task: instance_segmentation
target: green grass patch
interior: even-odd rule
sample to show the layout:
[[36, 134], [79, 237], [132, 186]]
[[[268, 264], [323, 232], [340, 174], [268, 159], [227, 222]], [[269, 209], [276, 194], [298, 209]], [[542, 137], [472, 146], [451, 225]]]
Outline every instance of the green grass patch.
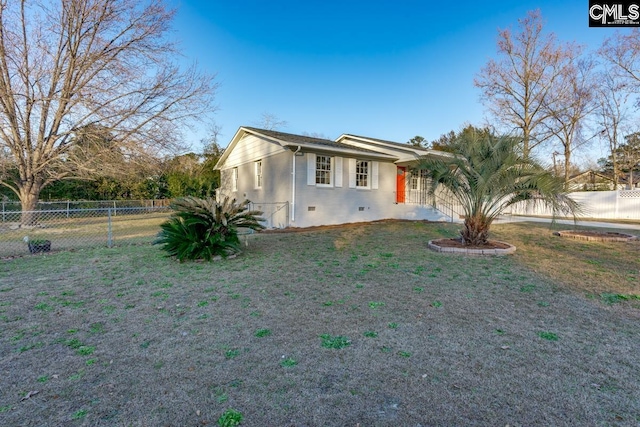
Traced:
[[241, 353], [239, 349], [230, 349], [225, 352], [225, 358], [228, 359], [233, 359], [239, 355]]
[[332, 336], [328, 334], [321, 334], [320, 337], [322, 341], [321, 343], [322, 347], [332, 349], [341, 349], [350, 345], [351, 343], [348, 337], [342, 336]]
[[254, 335], [259, 338], [266, 337], [272, 335], [272, 331], [269, 329], [258, 329], [255, 333]]
[[73, 349], [78, 349], [83, 346], [84, 346], [80, 340], [76, 338], [74, 338], [67, 340], [65, 343], [65, 345]]
[[601, 301], [605, 303], [610, 305], [633, 300], [640, 300], [640, 295], [634, 294], [609, 293], [601, 293], [600, 296]]
[[95, 347], [93, 346], [80, 346], [76, 351], [77, 354], [83, 356], [88, 356], [94, 353], [95, 349]]
[[538, 333], [538, 336], [543, 339], [551, 341], [558, 341], [559, 339], [558, 335], [555, 333], [546, 331], [542, 331]]
[[77, 411], [72, 415], [72, 419], [77, 420], [84, 418], [88, 413], [88, 411], [84, 409], [82, 409]]
[[52, 307], [48, 304], [44, 302], [43, 302], [36, 304], [34, 308], [37, 310], [48, 312], [53, 310], [53, 307]]
[[291, 358], [287, 358], [285, 359], [284, 359], [280, 362], [280, 366], [283, 367], [287, 368], [296, 366], [298, 363], [295, 359]]
[[223, 427], [234, 427], [240, 425], [243, 420], [243, 416], [242, 413], [234, 409], [230, 408], [225, 411], [218, 419], [217, 422], [218, 426]]

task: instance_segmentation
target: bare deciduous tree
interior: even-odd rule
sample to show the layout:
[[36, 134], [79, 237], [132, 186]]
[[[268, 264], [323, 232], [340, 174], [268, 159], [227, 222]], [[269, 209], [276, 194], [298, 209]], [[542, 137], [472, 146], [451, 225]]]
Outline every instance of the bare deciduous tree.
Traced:
[[[84, 169], [94, 169], [95, 160], [78, 154], [79, 143], [88, 129], [100, 129], [109, 134], [109, 147], [116, 148], [119, 154], [131, 159], [144, 152], [154, 154], [166, 150], [180, 141], [179, 131], [189, 119], [198, 118], [212, 111], [216, 86], [212, 76], [200, 74], [194, 66], [184, 71], [175, 63], [178, 53], [176, 46], [166, 37], [175, 12], [166, 8], [161, 0], [0, 0], [0, 149], [10, 152], [9, 166], [0, 177], [0, 184], [9, 188], [18, 195], [24, 212], [34, 210], [42, 188], [55, 181], [80, 174]], [[29, 221], [23, 213], [23, 225]]]
[[615, 32], [613, 36], [606, 39], [598, 51], [599, 55], [607, 61], [611, 65], [610, 72], [612, 76], [622, 84], [627, 84], [630, 91], [637, 94], [640, 93], [640, 31], [634, 28], [630, 33]]
[[513, 35], [510, 29], [499, 30], [497, 43], [499, 60], [490, 59], [477, 76], [474, 82], [476, 87], [482, 90], [484, 101], [490, 110], [501, 122], [520, 132], [523, 139], [523, 151], [526, 157], [532, 149], [546, 140], [551, 136], [542, 125], [549, 117], [543, 105], [552, 102], [554, 83], [562, 73], [575, 47], [571, 45], [562, 45], [558, 43], [554, 34], [543, 35], [543, 21], [539, 10], [529, 12], [525, 18], [519, 20], [519, 32]]
[[618, 188], [619, 172], [620, 168], [617, 159], [618, 149], [623, 136], [626, 132], [625, 126], [629, 118], [629, 111], [628, 100], [631, 94], [629, 90], [628, 84], [620, 81], [614, 77], [609, 68], [605, 68], [603, 72], [599, 73], [597, 78], [598, 82], [596, 96], [596, 123], [600, 131], [601, 137], [606, 140], [611, 154], [611, 162], [613, 170], [614, 190]]
[[267, 112], [263, 112], [260, 120], [257, 124], [257, 126], [263, 129], [268, 130], [280, 130], [287, 127], [288, 123], [287, 121], [281, 119], [276, 115], [272, 113]]
[[564, 182], [566, 190], [570, 176], [571, 157], [575, 149], [589, 141], [591, 139], [579, 140], [586, 117], [595, 109], [594, 96], [594, 82], [592, 76], [595, 64], [590, 58], [578, 58], [580, 50], [573, 51], [574, 56], [556, 81], [551, 102], [545, 101], [544, 106], [544, 114], [550, 118], [543, 125], [561, 146], [564, 156]]

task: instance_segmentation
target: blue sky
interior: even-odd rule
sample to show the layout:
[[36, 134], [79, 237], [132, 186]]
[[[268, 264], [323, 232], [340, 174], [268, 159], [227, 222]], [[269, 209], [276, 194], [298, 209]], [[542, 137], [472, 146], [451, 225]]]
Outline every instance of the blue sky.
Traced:
[[[218, 110], [213, 117], [222, 130], [220, 143], [225, 147], [240, 125], [257, 126], [263, 113], [269, 113], [288, 123], [281, 131], [296, 133], [315, 133], [334, 139], [344, 132], [403, 142], [418, 134], [430, 141], [467, 123], [482, 125], [487, 117], [479, 98], [480, 93], [473, 85], [473, 79], [490, 57], [496, 57], [496, 41], [498, 28], [516, 27], [518, 19], [525, 16], [528, 10], [539, 8], [546, 21], [545, 31], [553, 31], [561, 41], [575, 41], [595, 50], [604, 38], [613, 33], [611, 28], [588, 28], [588, 1], [460, 1], [455, 3], [406, 0], [333, 1], [170, 0], [178, 10], [174, 29], [186, 62], [197, 61], [201, 70], [216, 74], [220, 86], [217, 95]], [[186, 135], [189, 142], [196, 144], [204, 134], [203, 130]]]

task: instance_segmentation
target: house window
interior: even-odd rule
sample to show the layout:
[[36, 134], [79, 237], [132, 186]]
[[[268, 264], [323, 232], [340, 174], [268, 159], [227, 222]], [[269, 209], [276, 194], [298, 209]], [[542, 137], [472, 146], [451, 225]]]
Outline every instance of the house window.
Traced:
[[353, 158], [348, 159], [349, 165], [348, 169], [349, 171], [349, 188], [368, 189], [378, 189], [378, 185], [379, 163], [375, 161], [358, 160]]
[[236, 167], [232, 169], [232, 191], [237, 191], [238, 189], [238, 168]]
[[365, 161], [357, 160], [356, 163], [356, 188], [369, 188], [369, 162]]
[[262, 177], [263, 179], [262, 170], [262, 160], [259, 160], [255, 162], [255, 188], [262, 188]]
[[412, 175], [410, 183], [410, 189], [413, 190], [418, 190], [419, 188], [419, 184], [418, 186], [419, 181], [419, 177], [415, 175]]
[[331, 156], [317, 155], [316, 158], [316, 177], [315, 182], [319, 185], [331, 185]]

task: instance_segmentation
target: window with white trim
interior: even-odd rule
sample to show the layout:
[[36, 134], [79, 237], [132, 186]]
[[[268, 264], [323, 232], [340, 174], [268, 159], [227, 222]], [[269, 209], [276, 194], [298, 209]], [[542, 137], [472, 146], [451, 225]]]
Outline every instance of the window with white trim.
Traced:
[[330, 186], [331, 184], [332, 158], [329, 156], [321, 155], [317, 155], [316, 158], [315, 183], [318, 185], [325, 185]]
[[352, 158], [348, 159], [349, 165], [349, 188], [366, 189], [371, 189], [373, 190], [378, 189], [379, 162], [368, 160], [359, 160]]
[[410, 187], [411, 190], [418, 190], [419, 188], [419, 177], [415, 174], [411, 176]]
[[238, 189], [238, 168], [236, 167], [234, 168], [233, 168], [231, 172], [232, 174], [231, 178], [232, 180], [232, 191], [237, 191]]
[[356, 160], [356, 188], [370, 188], [369, 171], [369, 161]]
[[255, 188], [260, 189], [258, 188], [262, 188], [263, 175], [262, 168], [262, 160], [259, 160], [255, 162]]

